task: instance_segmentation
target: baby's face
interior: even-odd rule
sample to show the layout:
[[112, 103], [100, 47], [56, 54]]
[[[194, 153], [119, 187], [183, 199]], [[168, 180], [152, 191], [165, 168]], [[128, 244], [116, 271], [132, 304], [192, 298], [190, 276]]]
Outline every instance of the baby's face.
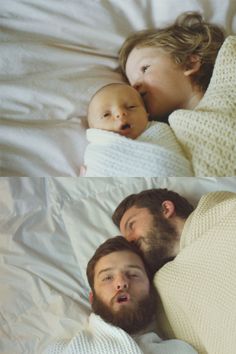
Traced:
[[136, 139], [145, 129], [148, 122], [148, 116], [141, 98], [138, 92], [133, 88], [125, 84], [116, 84], [112, 85], [108, 85], [97, 93], [93, 98], [89, 106], [88, 119], [90, 128], [94, 128], [112, 131], [129, 138]]

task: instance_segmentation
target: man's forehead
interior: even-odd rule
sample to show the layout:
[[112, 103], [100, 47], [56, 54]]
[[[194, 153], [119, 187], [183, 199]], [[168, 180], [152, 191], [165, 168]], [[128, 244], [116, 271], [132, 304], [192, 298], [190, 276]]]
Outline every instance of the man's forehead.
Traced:
[[123, 229], [125, 229], [130, 219], [134, 218], [134, 217], [139, 215], [145, 213], [149, 214], [149, 210], [146, 208], [142, 208], [135, 206], [133, 206], [126, 210], [121, 219], [120, 224], [120, 230]]
[[116, 269], [117, 267], [122, 268], [135, 268], [144, 269], [143, 261], [142, 260], [139, 255], [134, 252], [127, 250], [122, 250], [120, 251], [115, 251], [101, 257], [98, 261], [95, 267], [95, 276], [99, 275], [99, 273], [107, 271]]

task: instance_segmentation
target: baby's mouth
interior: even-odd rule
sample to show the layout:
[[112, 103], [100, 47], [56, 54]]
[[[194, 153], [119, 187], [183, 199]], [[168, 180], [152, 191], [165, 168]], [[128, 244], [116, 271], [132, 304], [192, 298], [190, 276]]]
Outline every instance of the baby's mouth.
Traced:
[[131, 125], [128, 123], [124, 124], [123, 124], [120, 129], [120, 130], [124, 131], [131, 128]]
[[128, 137], [130, 134], [132, 130], [133, 127], [134, 126], [129, 123], [125, 123], [121, 125], [118, 132], [120, 135]]

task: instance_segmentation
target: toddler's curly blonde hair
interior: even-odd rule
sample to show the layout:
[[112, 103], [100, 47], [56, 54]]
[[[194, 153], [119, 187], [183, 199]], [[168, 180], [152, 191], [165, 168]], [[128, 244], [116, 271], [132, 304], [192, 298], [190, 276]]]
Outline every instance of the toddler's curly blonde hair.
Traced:
[[134, 48], [151, 47], [160, 48], [169, 54], [175, 62], [185, 69], [191, 68], [191, 56], [194, 55], [198, 56], [201, 63], [201, 66], [197, 73], [191, 77], [193, 83], [199, 86], [204, 93], [208, 86], [211, 77], [218, 52], [225, 38], [224, 30], [217, 25], [214, 25], [204, 21], [200, 13], [194, 12], [187, 12], [179, 16], [176, 20], [174, 24], [164, 28], [159, 29], [157, 28], [144, 30], [136, 32], [127, 38], [120, 49], [119, 54], [119, 62], [122, 73], [125, 75], [126, 62], [130, 53]]

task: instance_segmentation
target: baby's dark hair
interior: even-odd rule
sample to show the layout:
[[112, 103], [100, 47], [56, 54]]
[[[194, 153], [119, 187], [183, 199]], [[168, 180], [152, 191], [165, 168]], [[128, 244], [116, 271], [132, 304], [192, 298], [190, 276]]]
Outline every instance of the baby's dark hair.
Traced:
[[218, 26], [205, 21], [203, 19], [200, 13], [194, 12], [185, 12], [176, 19], [175, 23], [167, 27], [150, 29], [139, 31], [134, 33], [126, 39], [119, 51], [119, 62], [122, 73], [125, 75], [126, 62], [130, 53], [134, 48], [151, 47], [160, 48], [170, 55], [176, 64], [178, 64], [185, 69], [191, 68], [191, 56], [197, 56], [201, 64], [200, 68], [196, 74], [191, 76], [192, 82], [200, 87], [203, 92], [205, 92], [209, 84], [218, 52], [225, 38], [224, 30]]

